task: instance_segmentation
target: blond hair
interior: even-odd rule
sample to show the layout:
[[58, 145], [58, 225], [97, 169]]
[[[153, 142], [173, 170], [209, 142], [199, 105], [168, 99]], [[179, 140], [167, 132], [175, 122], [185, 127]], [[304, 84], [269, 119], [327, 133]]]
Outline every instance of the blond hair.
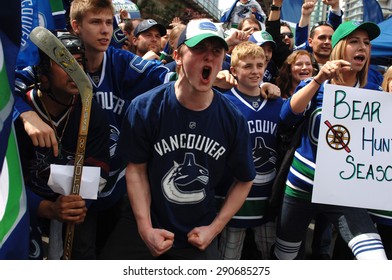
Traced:
[[177, 41], [179, 37], [186, 27], [186, 25], [182, 24], [178, 24], [173, 27], [169, 35], [169, 38], [168, 38], [170, 46], [174, 49], [176, 48], [177, 42]]
[[[345, 59], [344, 56], [345, 51], [347, 44], [347, 40], [349, 36], [347, 36], [336, 44], [332, 51], [330, 58], [330, 60], [334, 60]], [[368, 58], [365, 65], [357, 75], [360, 85], [360, 87], [364, 87], [367, 83], [367, 79], [369, 66], [370, 62], [370, 57], [368, 57]], [[345, 83], [343, 78], [343, 74], [341, 73], [342, 72], [338, 73], [337, 78], [338, 84], [340, 84], [344, 85]]]
[[249, 41], [245, 41], [235, 46], [231, 54], [231, 66], [233, 67], [237, 66], [240, 60], [243, 60], [248, 57], [256, 57], [261, 58], [264, 60], [266, 59], [265, 56], [264, 50], [259, 46], [254, 43]]
[[389, 83], [392, 79], [392, 66], [390, 66], [384, 74], [382, 85], [383, 90], [386, 92], [392, 92], [392, 88], [389, 88]]
[[111, 0], [73, 0], [71, 4], [70, 11], [70, 19], [71, 21], [75, 20], [77, 23], [81, 23], [83, 18], [87, 12], [91, 11], [95, 12], [108, 9], [113, 15], [114, 17], [115, 10]]

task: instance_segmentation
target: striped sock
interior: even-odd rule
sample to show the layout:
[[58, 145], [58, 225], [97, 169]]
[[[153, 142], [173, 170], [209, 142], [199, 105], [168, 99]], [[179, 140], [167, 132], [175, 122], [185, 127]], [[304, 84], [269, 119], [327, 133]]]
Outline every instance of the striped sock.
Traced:
[[364, 234], [361, 234], [353, 238], [348, 244], [354, 255], [358, 260], [387, 260], [383, 245], [379, 234], [375, 233], [368, 233]]

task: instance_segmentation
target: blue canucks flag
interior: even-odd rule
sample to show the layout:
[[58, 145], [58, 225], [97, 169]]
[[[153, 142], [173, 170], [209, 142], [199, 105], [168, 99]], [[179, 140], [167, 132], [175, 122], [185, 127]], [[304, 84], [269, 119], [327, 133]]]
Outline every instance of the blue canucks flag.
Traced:
[[28, 1], [22, 1], [21, 6], [21, 13], [22, 35], [21, 43], [16, 67], [17, 66], [18, 69], [22, 69], [27, 66], [37, 65], [39, 61], [38, 48], [30, 41], [29, 37], [30, 33], [34, 28], [38, 26], [42, 26], [50, 30], [55, 30], [53, 19], [52, 12], [49, 0], [32, 0]]
[[370, 21], [371, 22], [378, 23], [384, 20], [382, 10], [377, 0], [363, 0], [363, 21], [366, 22]]
[[26, 197], [17, 145], [12, 122], [14, 78], [14, 72], [16, 59], [21, 41], [21, 10], [20, 1], [0, 1], [0, 193], [1, 197], [0, 202], [0, 260], [5, 259], [27, 259], [29, 246], [29, 218], [27, 209]]

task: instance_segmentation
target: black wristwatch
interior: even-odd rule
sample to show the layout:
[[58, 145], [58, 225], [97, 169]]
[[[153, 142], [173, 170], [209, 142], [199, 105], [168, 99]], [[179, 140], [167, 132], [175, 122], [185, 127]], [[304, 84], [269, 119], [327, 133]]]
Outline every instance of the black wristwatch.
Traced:
[[270, 7], [271, 10], [273, 11], [277, 11], [281, 10], [281, 7], [277, 6], [272, 4]]

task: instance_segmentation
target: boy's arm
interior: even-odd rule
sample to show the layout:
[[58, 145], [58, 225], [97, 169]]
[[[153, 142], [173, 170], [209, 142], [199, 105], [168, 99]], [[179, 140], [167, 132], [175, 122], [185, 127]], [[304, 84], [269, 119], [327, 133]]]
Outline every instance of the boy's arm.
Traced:
[[188, 233], [188, 241], [197, 248], [201, 250], [205, 250], [211, 243], [218, 234], [223, 230], [226, 225], [232, 218], [242, 206], [245, 200], [248, 195], [253, 183], [253, 181], [244, 182], [236, 180], [230, 188], [228, 192], [225, 200], [221, 209], [216, 217], [211, 224], [207, 226], [197, 227], [192, 230]]
[[132, 163], [128, 163], [126, 170], [126, 179], [128, 195], [137, 224], [139, 233], [141, 237], [149, 249], [153, 256], [158, 256], [166, 252], [172, 247], [174, 239], [174, 234], [166, 230], [153, 228], [151, 218], [150, 205], [151, 207], [151, 198], [150, 187], [147, 172], [147, 163], [138, 164]]
[[31, 139], [34, 146], [46, 147], [48, 148], [52, 147], [54, 156], [58, 156], [58, 143], [53, 130], [48, 124], [43, 121], [25, 100], [26, 91], [28, 87], [35, 83], [34, 72], [33, 67], [27, 67], [22, 70], [17, 70], [15, 73], [15, 100], [14, 119], [19, 118], [22, 120], [25, 130]]
[[218, 74], [213, 84], [214, 87], [217, 87], [221, 89], [226, 89], [226, 90], [230, 89], [235, 86], [237, 86], [237, 81], [233, 75], [227, 70], [221, 70]]
[[32, 111], [26, 111], [20, 114], [19, 118], [22, 120], [25, 130], [31, 139], [34, 146], [46, 147], [48, 148], [53, 147], [53, 153], [57, 158], [58, 152], [58, 143], [54, 132], [52, 128], [41, 119], [35, 111], [31, 110]]
[[261, 96], [265, 99], [276, 99], [280, 97], [281, 97], [281, 92], [279, 87], [274, 84], [267, 82], [263, 82], [260, 87], [260, 92]]

